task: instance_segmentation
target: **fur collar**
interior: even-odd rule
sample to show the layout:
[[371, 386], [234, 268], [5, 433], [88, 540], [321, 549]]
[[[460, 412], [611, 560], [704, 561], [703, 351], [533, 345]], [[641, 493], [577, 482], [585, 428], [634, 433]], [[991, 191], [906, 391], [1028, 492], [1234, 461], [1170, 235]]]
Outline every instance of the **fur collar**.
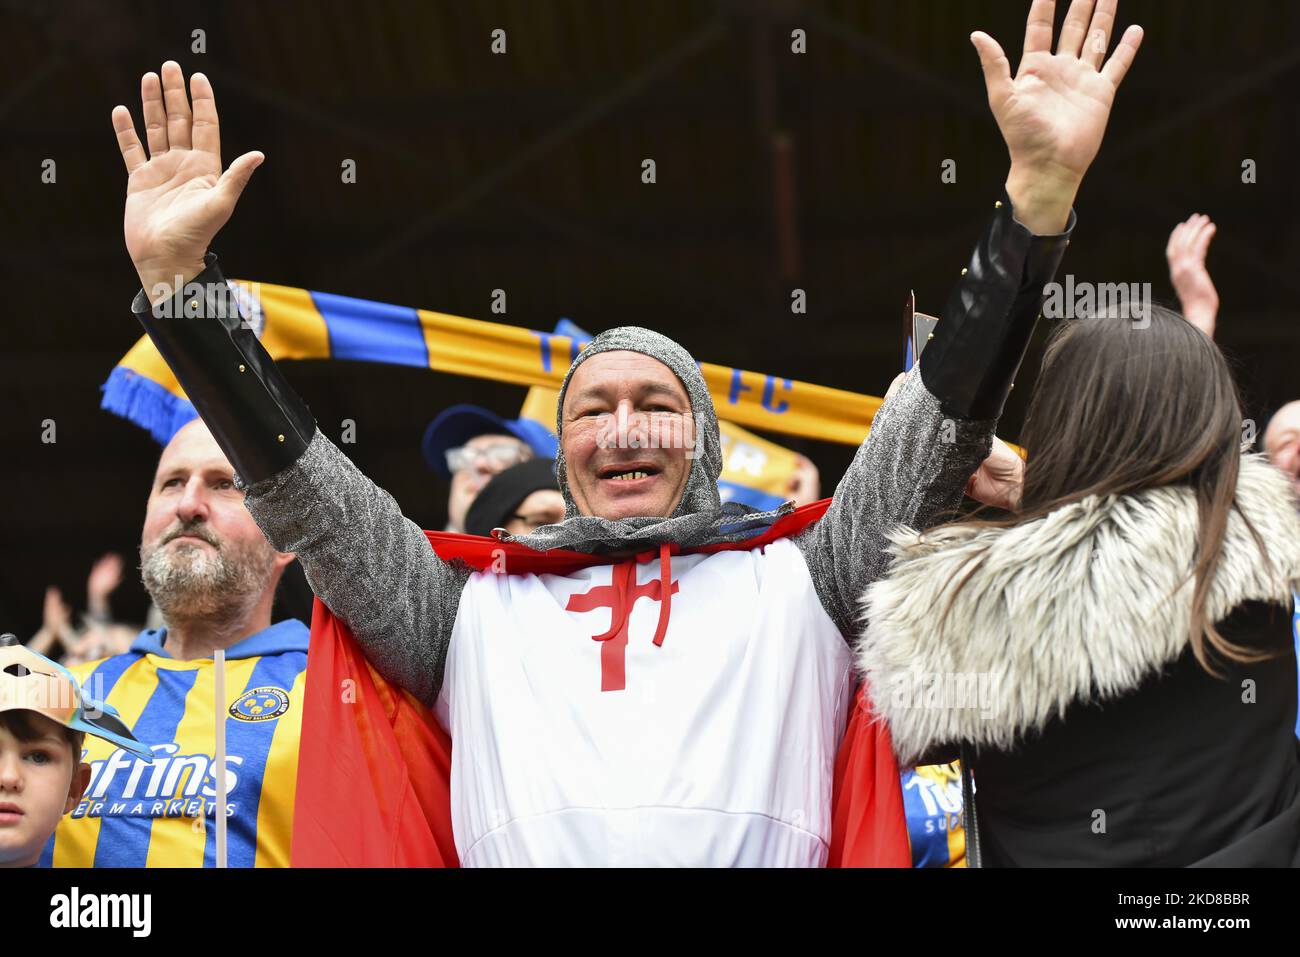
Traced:
[[[1188, 645], [1192, 581], [1178, 588], [1178, 580], [1190, 573], [1197, 527], [1197, 505], [1189, 488], [1162, 487], [1127, 496], [1093, 497], [1009, 530], [956, 526], [923, 536], [904, 527], [891, 535], [893, 560], [888, 576], [870, 585], [862, 601], [867, 626], [858, 647], [858, 666], [870, 684], [875, 710], [887, 720], [899, 759], [912, 763], [928, 747], [960, 741], [1006, 748], [1027, 731], [1039, 729], [1075, 701], [1102, 700], [1136, 688], [1144, 678], [1177, 658]], [[1244, 600], [1287, 602], [1300, 583], [1300, 510], [1287, 478], [1259, 456], [1244, 456], [1235, 501], [1267, 546], [1271, 569], [1235, 509], [1206, 609], [1217, 623]], [[936, 634], [940, 611], [952, 603], [944, 635]], [[954, 585], [969, 575], [954, 600]]]

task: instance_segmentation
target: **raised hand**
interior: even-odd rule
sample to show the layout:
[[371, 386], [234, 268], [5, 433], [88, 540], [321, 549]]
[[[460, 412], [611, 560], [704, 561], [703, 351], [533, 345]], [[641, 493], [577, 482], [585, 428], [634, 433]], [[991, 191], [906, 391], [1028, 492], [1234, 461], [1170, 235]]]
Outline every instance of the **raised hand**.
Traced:
[[1195, 214], [1186, 221], [1177, 225], [1170, 236], [1166, 251], [1171, 281], [1180, 301], [1185, 318], [1213, 339], [1219, 303], [1217, 291], [1205, 265], [1208, 247], [1218, 227], [1206, 215]]
[[109, 596], [122, 582], [123, 564], [122, 558], [115, 553], [107, 553], [96, 560], [88, 576], [86, 589], [88, 610], [93, 614], [107, 617], [109, 610]]
[[1037, 233], [1059, 232], [1064, 227], [1078, 187], [1099, 150], [1117, 90], [1135, 57], [1144, 33], [1138, 25], [1128, 27], [1110, 60], [1105, 60], [1119, 0], [1073, 0], [1062, 28], [1055, 55], [1051, 51], [1055, 0], [1034, 0], [1028, 16], [1023, 54], [1014, 79], [1005, 53], [995, 39], [980, 31], [970, 36], [982, 62], [989, 102], [1011, 156], [1011, 173], [1006, 184], [1019, 220]]
[[46, 589], [44, 602], [42, 624], [38, 632], [26, 643], [27, 647], [39, 654], [53, 656], [57, 653], [58, 646], [62, 645], [65, 651], [77, 638], [70, 626], [71, 611], [64, 602], [58, 587], [50, 586]]
[[71, 612], [62, 597], [60, 590], [54, 586], [49, 586], [46, 590], [43, 608], [43, 629], [48, 629], [55, 635], [61, 637], [69, 626], [71, 616]]
[[218, 118], [212, 87], [204, 74], [194, 73], [189, 87], [194, 109], [187, 98], [183, 74], [177, 62], [169, 61], [162, 65], [161, 76], [149, 72], [142, 77], [141, 98], [149, 155], [141, 146], [130, 111], [119, 104], [112, 112], [113, 125], [129, 176], [123, 229], [128, 250], [149, 299], [156, 302], [171, 295], [178, 275], [183, 284], [203, 270], [203, 258], [213, 237], [230, 218], [238, 198], [264, 155], [257, 151], [242, 154], [223, 173]]

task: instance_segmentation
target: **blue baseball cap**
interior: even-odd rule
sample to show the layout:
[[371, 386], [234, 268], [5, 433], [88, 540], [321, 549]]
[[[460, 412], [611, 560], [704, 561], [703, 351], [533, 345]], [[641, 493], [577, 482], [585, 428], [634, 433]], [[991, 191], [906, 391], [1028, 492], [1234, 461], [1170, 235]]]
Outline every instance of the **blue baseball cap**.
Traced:
[[426, 428], [422, 441], [422, 452], [429, 467], [447, 480], [452, 477], [446, 459], [446, 451], [462, 446], [475, 437], [487, 434], [512, 435], [527, 444], [539, 458], [554, 458], [558, 451], [558, 440], [543, 424], [527, 419], [508, 420], [485, 408], [469, 404], [459, 404], [443, 410]]

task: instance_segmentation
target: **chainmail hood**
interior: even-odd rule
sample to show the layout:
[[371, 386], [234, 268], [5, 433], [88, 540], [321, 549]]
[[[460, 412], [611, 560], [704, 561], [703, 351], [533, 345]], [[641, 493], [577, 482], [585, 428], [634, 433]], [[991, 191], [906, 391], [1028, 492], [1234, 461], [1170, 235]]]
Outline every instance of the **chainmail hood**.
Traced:
[[[721, 503], [717, 483], [723, 467], [719, 428], [712, 397], [696, 362], [682, 346], [662, 334], [640, 327], [626, 326], [603, 331], [574, 359], [558, 392], [556, 428], [560, 448], [556, 460], [557, 480], [566, 505], [566, 520], [512, 540], [538, 550], [561, 548], [592, 553], [636, 551], [667, 543], [687, 548], [746, 538], [792, 509], [789, 503], [774, 511], [761, 513], [738, 503]], [[598, 353], [621, 350], [636, 352], [663, 362], [677, 377], [687, 392], [695, 422], [695, 448], [686, 484], [676, 509], [669, 517], [647, 516], [614, 520], [580, 514], [569, 485], [564, 450], [562, 405], [577, 366]]]

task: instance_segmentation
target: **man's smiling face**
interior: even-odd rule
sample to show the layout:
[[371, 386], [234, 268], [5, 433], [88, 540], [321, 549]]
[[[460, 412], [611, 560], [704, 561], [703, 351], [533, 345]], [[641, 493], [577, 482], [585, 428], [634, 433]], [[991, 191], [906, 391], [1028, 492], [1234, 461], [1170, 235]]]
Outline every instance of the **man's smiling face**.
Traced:
[[570, 492], [581, 514], [616, 519], [645, 516], [666, 517], [672, 514], [683, 496], [692, 463], [694, 432], [691, 404], [684, 386], [668, 367], [658, 360], [634, 351], [618, 350], [596, 354], [578, 366], [568, 384], [562, 412], [564, 453]]

